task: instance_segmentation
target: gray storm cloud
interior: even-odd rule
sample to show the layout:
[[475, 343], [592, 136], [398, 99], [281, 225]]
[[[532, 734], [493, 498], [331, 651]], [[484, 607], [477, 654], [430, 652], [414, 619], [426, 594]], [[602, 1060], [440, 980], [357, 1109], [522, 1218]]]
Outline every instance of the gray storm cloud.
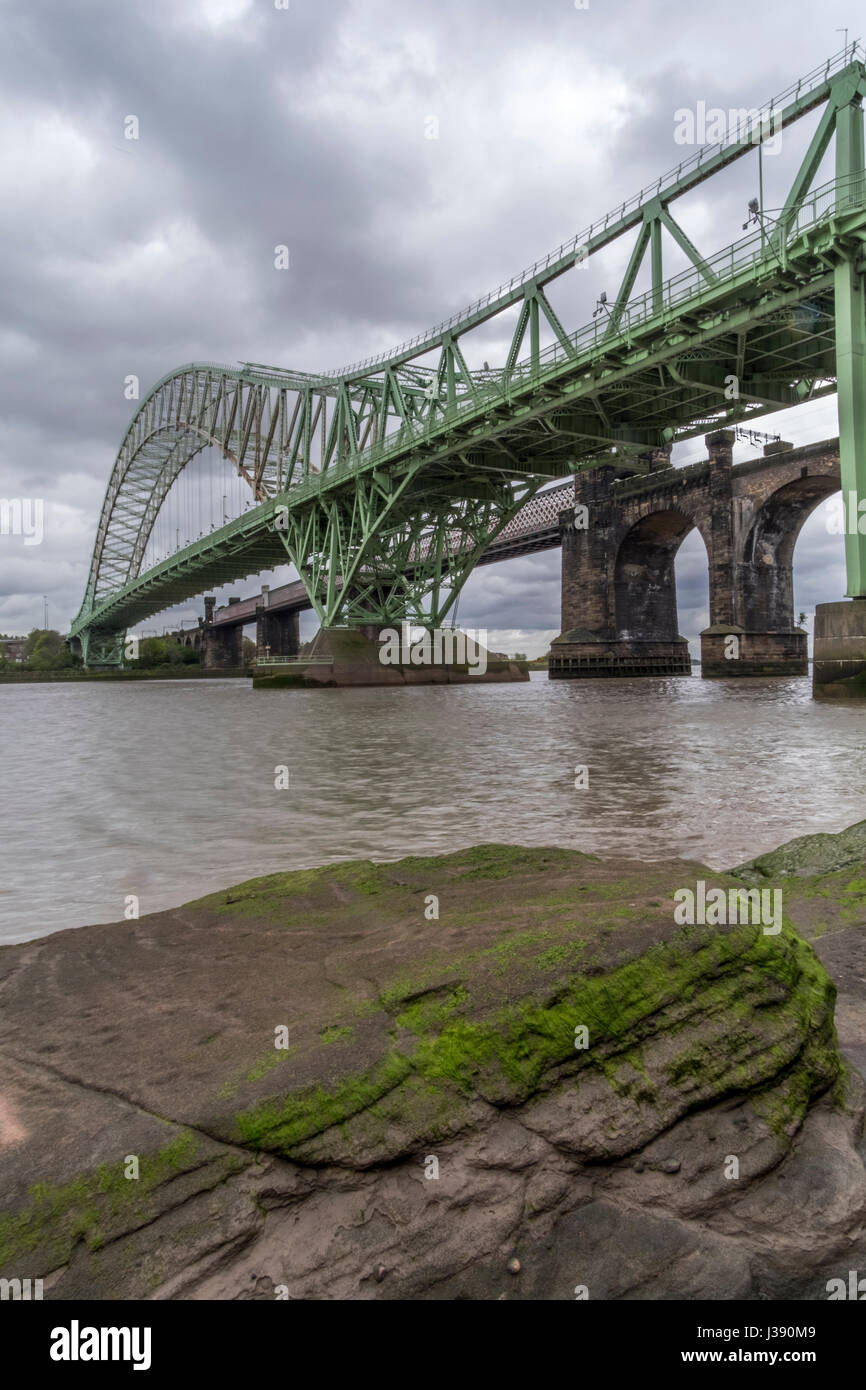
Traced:
[[[0, 203], [0, 392], [0, 496], [44, 498], [46, 527], [42, 546], [26, 548], [19, 537], [0, 537], [0, 630], [17, 633], [40, 623], [46, 593], [51, 625], [65, 628], [80, 602], [104, 488], [131, 411], [122, 384], [134, 372], [143, 388], [187, 360], [260, 361], [312, 370], [342, 365], [407, 337], [494, 286], [677, 163], [673, 111], [702, 99], [726, 107], [760, 103], [842, 44], [834, 29], [850, 21], [844, 4], [771, 3], [760, 8], [735, 0], [722, 10], [629, 0], [594, 0], [583, 10], [564, 0], [326, 0], [292, 0], [287, 11], [266, 0], [86, 0], [76, 3], [0, 3], [4, 196]], [[510, 634], [553, 633], [559, 628], [558, 553], [478, 570], [461, 597], [460, 620]], [[688, 229], [716, 246], [735, 239], [755, 173], [740, 168], [682, 212]], [[799, 604], [840, 597], [841, 540], [810, 522], [796, 550]], [[679, 561], [681, 628], [691, 637], [701, 624], [706, 578], [699, 542]], [[785, 436], [799, 442], [833, 433], [832, 413], [806, 409], [787, 423]], [[611, 290], [631, 248], [613, 247], [601, 269]], [[291, 274], [274, 273], [273, 247], [291, 247]], [[135, 115], [139, 140], [124, 139], [124, 120]], [[573, 313], [584, 315], [599, 287], [594, 283]], [[438, 139], [424, 138], [430, 116], [438, 121]]]

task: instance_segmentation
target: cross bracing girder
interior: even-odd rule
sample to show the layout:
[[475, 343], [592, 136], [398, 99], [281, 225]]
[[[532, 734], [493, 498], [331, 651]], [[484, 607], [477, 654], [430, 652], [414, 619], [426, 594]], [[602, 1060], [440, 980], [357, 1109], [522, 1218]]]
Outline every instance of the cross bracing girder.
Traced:
[[[808, 156], [786, 203], [784, 238], [767, 239], [763, 230], [707, 257], [694, 247], [668, 211], [669, 202], [752, 147], [744, 138], [701, 152], [592, 232], [586, 254], [640, 223], [640, 236], [613, 314], [569, 334], [545, 293], [545, 285], [574, 265], [573, 244], [509, 285], [497, 308], [497, 294], [395, 352], [340, 373], [313, 375], [247, 364], [238, 370], [194, 363], [163, 379], [141, 404], [123, 442], [103, 506], [85, 602], [75, 626], [126, 622], [130, 609], [202, 591], [218, 575], [236, 579], [253, 561], [274, 564], [280, 552], [268, 530], [268, 505], [278, 498], [288, 513], [293, 552], [332, 616], [370, 609], [352, 610], [352, 585], [338, 583], [340, 564], [351, 574], [397, 572], [404, 537], [423, 523], [435, 535], [446, 505], [471, 496], [465, 477], [494, 479], [497, 486], [534, 485], [577, 469], [617, 442], [627, 453], [769, 408], [779, 408], [832, 388], [835, 371], [835, 310], [840, 260], [862, 275], [866, 250], [861, 118], [864, 67], [850, 50], [788, 91], [776, 109], [776, 129], [826, 101], [829, 127], [847, 152], [833, 181], [811, 192]], [[144, 575], [138, 574], [151, 528], [171, 485], [193, 456], [211, 444], [231, 460], [259, 503], [241, 532], [217, 532]], [[459, 338], [506, 303], [521, 303], [504, 369], [472, 372]], [[678, 240], [692, 265], [666, 282], [661, 279], [661, 228]], [[631, 296], [637, 265], [648, 247], [653, 255], [653, 283], [645, 295]], [[733, 371], [740, 383], [736, 400], [728, 402], [720, 386]], [[438, 365], [412, 361], [438, 347]], [[539, 345], [542, 321], [554, 336], [549, 347]], [[799, 306], [797, 322], [782, 317]], [[710, 351], [709, 365], [694, 354]]]

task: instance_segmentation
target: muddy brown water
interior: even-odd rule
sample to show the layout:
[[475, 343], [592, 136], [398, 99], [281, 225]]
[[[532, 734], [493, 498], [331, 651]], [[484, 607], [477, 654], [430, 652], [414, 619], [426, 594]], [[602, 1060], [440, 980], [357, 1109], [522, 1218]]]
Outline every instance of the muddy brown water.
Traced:
[[[133, 895], [143, 916], [252, 876], [350, 858], [434, 854], [489, 841], [565, 846], [608, 856], [693, 858], [716, 868], [728, 867], [800, 834], [837, 830], [866, 817], [866, 707], [813, 702], [808, 679], [703, 681], [699, 678], [551, 683], [537, 672], [528, 684], [255, 693], [247, 680], [0, 686], [0, 758], [3, 804], [0, 942], [16, 942], [71, 926], [122, 918]], [[577, 767], [588, 767], [588, 787], [575, 787]]]

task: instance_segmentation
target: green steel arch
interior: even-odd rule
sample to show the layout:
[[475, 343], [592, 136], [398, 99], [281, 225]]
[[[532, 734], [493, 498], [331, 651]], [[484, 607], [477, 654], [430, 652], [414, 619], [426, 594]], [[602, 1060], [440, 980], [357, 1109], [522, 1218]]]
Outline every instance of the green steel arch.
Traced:
[[[862, 108], [866, 79], [860, 45], [854, 43], [739, 123], [719, 145], [700, 147], [678, 166], [566, 243], [465, 310], [392, 350], [337, 371], [315, 375], [246, 363], [234, 368], [195, 362], [167, 375], [143, 399], [122, 441], [103, 505], [84, 602], [70, 634], [91, 661], [119, 660], [119, 638], [129, 624], [207, 588], [289, 561], [296, 566], [322, 624], [442, 620], [484, 549], [542, 484], [604, 459], [640, 471], [658, 446], [839, 389], [842, 485], [866, 497], [866, 189]], [[757, 204], [751, 233], [719, 252], [703, 256], [671, 214], [670, 204], [806, 114], [824, 108], [781, 211], [771, 217]], [[257, 504], [249, 513], [141, 574], [148, 537], [171, 485], [193, 457], [208, 445], [218, 447], [245, 479]], [[638, 233], [619, 292], [586, 325], [569, 332], [544, 291], [552, 281], [581, 271], [597, 251], [630, 231]], [[509, 309], [517, 313], [504, 365], [470, 371], [460, 341], [473, 329]], [[866, 537], [846, 538], [849, 593], [866, 595]], [[688, 269], [665, 280], [662, 248], [667, 237], [686, 255]], [[835, 136], [835, 178], [814, 189], [814, 179]], [[651, 288], [635, 296], [634, 283], [649, 253]]]
[[[262, 376], [211, 363], [190, 363], [166, 375], [147, 393], [132, 419], [120, 447], [104, 499], [88, 579], [85, 603], [93, 604], [137, 576], [158, 510], [183, 468], [206, 446], [217, 446], [242, 469], [245, 455], [244, 422], [249, 420], [251, 407], [269, 418], [273, 410], [273, 392], [286, 389], [288, 375]], [[249, 481], [260, 501], [274, 481], [259, 468], [257, 477]], [[316, 379], [294, 374], [292, 382], [304, 388]]]

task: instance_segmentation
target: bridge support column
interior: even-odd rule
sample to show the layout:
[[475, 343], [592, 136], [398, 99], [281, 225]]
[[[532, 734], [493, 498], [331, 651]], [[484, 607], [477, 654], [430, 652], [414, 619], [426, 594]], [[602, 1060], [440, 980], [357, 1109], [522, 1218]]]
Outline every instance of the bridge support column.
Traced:
[[733, 486], [733, 445], [736, 437], [734, 430], [719, 430], [705, 437], [709, 460], [709, 532], [705, 539], [708, 553], [709, 581], [709, 611], [711, 628], [719, 624], [734, 624], [738, 619], [739, 610], [737, 586], [735, 576], [735, 551], [732, 496]]
[[[853, 261], [844, 258], [835, 268], [834, 279], [840, 466], [845, 523], [845, 553], [849, 602], [821, 604], [816, 607], [813, 677], [813, 695], [866, 699], [866, 535], [860, 530], [860, 509], [866, 498], [866, 277], [857, 273]], [[837, 112], [836, 177], [849, 179], [846, 200], [862, 202], [864, 195], [864, 115], [861, 103], [852, 101]]]
[[238, 668], [243, 665], [242, 648], [243, 631], [241, 625], [203, 627], [201, 642], [202, 664], [205, 669], [217, 669]]
[[[841, 481], [844, 501], [855, 500], [853, 524], [849, 512], [845, 538], [848, 597], [866, 597], [866, 535], [860, 533], [858, 523], [860, 498], [866, 499], [866, 276], [857, 272], [853, 259], [845, 259], [837, 264], [834, 273], [834, 297]], [[840, 109], [837, 116], [836, 176], [850, 180], [845, 201], [862, 203], [866, 184], [864, 169], [864, 112], [858, 100]]]
[[813, 694], [818, 697], [866, 699], [866, 597], [850, 600], [816, 605], [814, 639]]
[[[361, 628], [321, 628], [295, 664], [264, 667], [254, 673], [253, 686], [260, 689], [333, 687], [338, 686], [402, 686], [428, 684], [446, 685], [530, 680], [526, 665], [487, 651], [459, 630], [425, 628], [426, 638], [421, 635], [420, 625], [410, 624], [415, 631], [411, 641], [405, 625], [398, 623], [389, 629], [380, 624], [366, 624]], [[386, 631], [388, 635], [384, 642], [380, 640]]]
[[123, 668], [124, 662], [125, 632], [106, 632], [98, 630], [84, 630], [79, 641], [83, 664], [86, 669], [114, 669]]
[[746, 629], [734, 623], [715, 625], [701, 632], [701, 649], [702, 675], [707, 678], [786, 676], [805, 675], [808, 669], [807, 634], [803, 629], [794, 628], [787, 632], [760, 632]]
[[794, 624], [792, 556], [795, 539], [803, 520], [802, 504], [779, 502], [768, 508], [762, 522], [745, 529], [742, 517], [751, 514], [742, 501], [734, 502], [732, 465], [733, 431], [719, 431], [706, 439], [710, 460], [711, 538], [708, 546], [710, 569], [710, 626], [701, 632], [701, 674], [705, 678], [788, 676], [805, 675], [808, 670], [807, 634]]
[[278, 656], [296, 656], [299, 651], [299, 615], [297, 611], [279, 612], [272, 612], [265, 606], [259, 604], [256, 608], [256, 642], [257, 658], [262, 659], [268, 656], [272, 659]]
[[633, 574], [618, 565], [624, 530], [622, 505], [610, 494], [616, 471], [602, 467], [576, 476], [574, 510], [560, 513], [562, 541], [562, 632], [551, 644], [548, 672], [549, 679], [650, 676], [690, 674], [691, 666], [687, 642], [678, 633], [673, 566], [676, 544], [659, 535], [646, 547], [644, 560], [631, 567], [642, 572]]
[[[850, 261], [843, 261], [835, 270], [836, 355], [840, 441], [840, 465], [845, 523], [845, 546], [848, 596], [853, 601], [817, 605], [816, 611], [813, 674], [813, 695], [866, 699], [866, 537], [860, 529], [862, 499], [866, 499], [866, 283]], [[857, 157], [862, 165], [862, 112], [858, 112], [859, 126], [848, 132], [849, 141], [858, 145]]]

